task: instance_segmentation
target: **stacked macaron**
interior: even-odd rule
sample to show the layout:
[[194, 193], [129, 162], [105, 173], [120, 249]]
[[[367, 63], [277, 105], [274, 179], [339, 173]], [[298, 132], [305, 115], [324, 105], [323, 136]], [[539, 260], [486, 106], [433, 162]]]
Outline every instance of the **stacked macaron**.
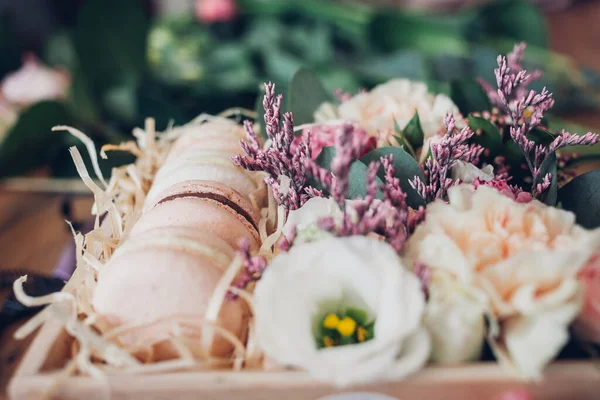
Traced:
[[[214, 288], [233, 259], [237, 245], [242, 238], [246, 238], [252, 248], [259, 248], [260, 242], [257, 227], [259, 217], [248, 196], [260, 186], [257, 177], [233, 165], [229, 157], [241, 151], [239, 142], [243, 134], [241, 127], [229, 121], [206, 123], [186, 128], [172, 146], [164, 164], [157, 173], [144, 205], [144, 213], [134, 227], [128, 238], [99, 273], [93, 303], [96, 312], [112, 326], [127, 324], [140, 325], [174, 317], [203, 319]], [[169, 333], [151, 326], [133, 331], [121, 340], [131, 345], [139, 341], [153, 343], [157, 359], [167, 359], [176, 356], [175, 347], [170, 345]], [[217, 323], [241, 340], [245, 334], [246, 310], [241, 301], [226, 300], [221, 310]], [[227, 356], [233, 348], [227, 341], [215, 334], [210, 353], [215, 356]], [[201, 330], [195, 325], [186, 327], [183, 334], [187, 340], [199, 342]]]

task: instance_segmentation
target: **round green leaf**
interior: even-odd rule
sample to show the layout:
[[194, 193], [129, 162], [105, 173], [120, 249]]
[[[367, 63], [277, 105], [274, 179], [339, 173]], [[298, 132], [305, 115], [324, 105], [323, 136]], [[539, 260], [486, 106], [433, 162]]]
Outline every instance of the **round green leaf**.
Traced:
[[290, 83], [288, 91], [288, 110], [293, 113], [295, 125], [301, 125], [307, 123], [314, 122], [314, 113], [322, 103], [327, 102], [332, 100], [330, 94], [325, 90], [317, 76], [309, 70], [302, 68], [295, 73]]
[[558, 200], [564, 209], [573, 212], [576, 216], [577, 223], [589, 229], [600, 227], [600, 170], [594, 170], [578, 176], [558, 191]]
[[482, 146], [490, 151], [490, 158], [501, 153], [503, 148], [502, 137], [500, 130], [489, 121], [483, 118], [469, 115], [468, 119], [469, 127], [476, 133], [473, 137], [473, 142]]
[[[368, 164], [374, 161], [378, 161], [383, 157], [389, 155], [393, 155], [393, 162], [395, 169], [395, 177], [400, 180], [400, 186], [407, 196], [407, 204], [414, 209], [426, 204], [421, 197], [409, 184], [409, 179], [412, 180], [416, 176], [425, 181], [423, 173], [416, 160], [401, 147], [383, 147], [373, 150], [360, 159], [364, 164]], [[379, 178], [384, 179], [384, 173], [382, 168], [379, 172]]]

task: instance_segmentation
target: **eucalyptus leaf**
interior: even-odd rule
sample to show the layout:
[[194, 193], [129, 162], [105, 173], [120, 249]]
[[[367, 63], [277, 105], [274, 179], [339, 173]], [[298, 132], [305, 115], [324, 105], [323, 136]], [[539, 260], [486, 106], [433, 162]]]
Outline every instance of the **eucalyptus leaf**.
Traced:
[[53, 126], [60, 125], [70, 125], [74, 121], [65, 104], [53, 101], [45, 101], [33, 105], [22, 113], [14, 126], [10, 129], [0, 147], [0, 176], [12, 176], [24, 174], [35, 168], [45, 164], [53, 158], [56, 150], [64, 139], [64, 133], [50, 131]]
[[564, 209], [573, 212], [576, 217], [576, 222], [586, 228], [591, 229], [596, 228], [600, 226], [600, 170], [594, 170], [581, 175], [575, 178], [566, 185], [558, 190], [558, 200]]
[[332, 101], [331, 95], [325, 90], [318, 77], [309, 70], [302, 68], [295, 73], [290, 83], [288, 91], [288, 110], [294, 114], [294, 121], [296, 125], [314, 122], [314, 113], [322, 103]]
[[542, 182], [546, 174], [551, 173], [551, 182], [550, 186], [542, 195], [541, 200], [546, 204], [550, 206], [555, 206], [557, 202], [558, 185], [557, 182], [557, 161], [555, 153], [552, 153], [546, 158], [540, 167], [540, 172], [537, 178], [532, 184], [536, 185]]
[[473, 137], [473, 142], [482, 146], [490, 151], [490, 157], [493, 157], [501, 153], [503, 149], [502, 136], [500, 130], [489, 121], [483, 118], [469, 115], [468, 119], [469, 127], [476, 133]]
[[[362, 160], [357, 160], [352, 163], [349, 174], [349, 190], [346, 198], [363, 198], [366, 196], [367, 190], [366, 176], [368, 168], [363, 158]], [[331, 164], [336, 155], [336, 151], [335, 147], [329, 146], [323, 148], [316, 160], [316, 163], [323, 168], [331, 171]], [[383, 182], [380, 177], [375, 179], [380, 186]], [[318, 184], [317, 189], [322, 189]]]
[[[425, 203], [421, 196], [410, 186], [409, 181], [418, 176], [421, 180], [425, 181], [423, 173], [416, 160], [401, 147], [390, 147], [392, 146], [375, 149], [363, 156], [361, 160], [364, 164], [368, 164], [374, 161], [379, 161], [383, 156], [393, 155], [393, 163], [395, 170], [395, 177], [399, 179], [401, 188], [407, 196], [407, 204], [413, 208], [417, 208]], [[382, 167], [378, 174], [381, 179], [385, 179], [385, 175]]]
[[331, 164], [336, 154], [336, 149], [332, 146], [324, 146], [315, 161], [319, 166], [328, 170], [331, 170]]

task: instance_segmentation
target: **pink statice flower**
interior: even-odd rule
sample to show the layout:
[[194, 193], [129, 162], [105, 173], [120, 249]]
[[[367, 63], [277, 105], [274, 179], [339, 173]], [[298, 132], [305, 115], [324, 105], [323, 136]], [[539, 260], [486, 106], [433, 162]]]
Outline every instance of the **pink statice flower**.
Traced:
[[528, 192], [523, 191], [522, 189], [517, 186], [513, 186], [509, 185], [507, 181], [503, 179], [494, 178], [494, 179], [488, 181], [477, 178], [473, 182], [473, 186], [476, 188], [483, 185], [492, 187], [499, 191], [502, 194], [510, 198], [518, 203], [527, 203], [533, 200], [533, 196]]
[[196, 17], [201, 21], [207, 23], [211, 23], [225, 21], [229, 21], [235, 18], [238, 13], [238, 8], [235, 0], [196, 0], [195, 10], [196, 12]]

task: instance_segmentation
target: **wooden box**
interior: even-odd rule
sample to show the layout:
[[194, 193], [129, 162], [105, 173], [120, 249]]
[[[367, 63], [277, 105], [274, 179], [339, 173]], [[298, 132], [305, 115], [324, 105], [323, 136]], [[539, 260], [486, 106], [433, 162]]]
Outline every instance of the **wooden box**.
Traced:
[[104, 381], [85, 376], [71, 376], [57, 383], [55, 377], [68, 360], [72, 340], [59, 323], [47, 322], [42, 328], [33, 342], [9, 387], [9, 398], [17, 400], [40, 399], [56, 385], [52, 398], [97, 400], [104, 399], [156, 400], [162, 399], [269, 400], [315, 400], [334, 394], [346, 394], [335, 400], [385, 400], [372, 396], [376, 394], [384, 394], [400, 400], [442, 399], [483, 400], [491, 399], [503, 391], [525, 388], [532, 392], [536, 400], [556, 400], [561, 399], [600, 400], [600, 364], [592, 361], [556, 362], [547, 368], [544, 381], [535, 383], [522, 382], [509, 375], [493, 363], [477, 363], [454, 367], [429, 367], [405, 380], [379, 383], [366, 386], [339, 389], [314, 381], [305, 372], [287, 371], [248, 371], [182, 372], [147, 375], [117, 374], [108, 376]]

